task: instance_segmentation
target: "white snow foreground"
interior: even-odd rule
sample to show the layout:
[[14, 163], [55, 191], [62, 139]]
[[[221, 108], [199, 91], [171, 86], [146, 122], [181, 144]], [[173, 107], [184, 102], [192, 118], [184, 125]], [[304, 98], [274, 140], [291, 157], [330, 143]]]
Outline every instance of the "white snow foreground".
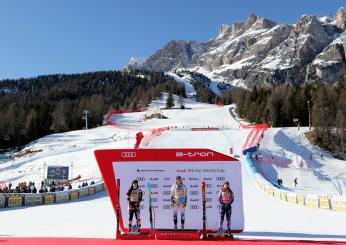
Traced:
[[[148, 129], [166, 126], [178, 126], [180, 130], [167, 131], [152, 140], [147, 147], [156, 148], [179, 148], [188, 147], [195, 148], [199, 147], [208, 148], [228, 155], [231, 147], [240, 155], [243, 143], [250, 129], [240, 129], [237, 119], [232, 117], [229, 111], [232, 106], [218, 107], [189, 100], [185, 100], [185, 106], [192, 109], [186, 110], [173, 109], [160, 111], [169, 119], [154, 119], [143, 121], [143, 116], [147, 113], [158, 111], [164, 104], [164, 99], [154, 101], [148, 112], [121, 114], [111, 119], [129, 127], [141, 128], [145, 134]], [[273, 199], [261, 192], [243, 167], [243, 181], [245, 220], [245, 230], [237, 238], [333, 240], [346, 240], [345, 227], [346, 213], [319, 209], [312, 209]], [[25, 207], [0, 209], [0, 232], [2, 236], [33, 237], [81, 237], [114, 238], [116, 225], [114, 212], [108, 197], [104, 192], [70, 203], [25, 208]], [[96, 149], [132, 148], [135, 141], [134, 137], [138, 130], [128, 130], [114, 126], [105, 126], [86, 131], [75, 131], [67, 133], [47, 136], [30, 145], [27, 149], [39, 151], [18, 159], [0, 164], [0, 179], [5, 181], [42, 180], [42, 165], [44, 161], [48, 164], [74, 163], [74, 175], [81, 174], [84, 179], [99, 178], [100, 174], [92, 151]], [[337, 162], [325, 152], [323, 161], [314, 157], [315, 162], [311, 163], [305, 157], [310, 150], [317, 157], [321, 151], [304, 140], [302, 133], [295, 128], [281, 129], [274, 128], [266, 131], [261, 147], [263, 155], [270, 158], [271, 154], [290, 164], [281, 165], [276, 162], [261, 163], [262, 170], [267, 174], [265, 164], [271, 164], [270, 171], [275, 170], [289, 188], [295, 191], [300, 191], [330, 194], [334, 190], [331, 183], [332, 178], [341, 178], [337, 174], [346, 171], [346, 162]], [[223, 127], [225, 130], [196, 132], [187, 130], [191, 127], [209, 127]], [[331, 179], [329, 181], [313, 175], [315, 171]], [[298, 173], [298, 185], [296, 189], [291, 183]], [[294, 160], [298, 155], [307, 163]], [[244, 164], [245, 159], [242, 155], [239, 159]], [[268, 172], [269, 179], [276, 177]], [[286, 152], [281, 156], [279, 152]]]

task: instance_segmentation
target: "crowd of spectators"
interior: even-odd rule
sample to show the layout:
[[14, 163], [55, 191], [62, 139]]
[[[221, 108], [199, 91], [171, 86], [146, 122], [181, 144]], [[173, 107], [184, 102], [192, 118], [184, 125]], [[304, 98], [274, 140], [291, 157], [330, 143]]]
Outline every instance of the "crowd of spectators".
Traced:
[[[87, 182], [83, 182], [82, 185], [79, 185], [78, 188], [87, 187], [88, 185], [88, 183]], [[94, 185], [95, 183], [96, 182], [92, 181], [91, 180], [90, 185]]]
[[[45, 183], [43, 180], [38, 190], [34, 182], [29, 181], [28, 183], [24, 181], [25, 182], [22, 182], [18, 183], [18, 185], [14, 187], [11, 182], [7, 184], [9, 185], [1, 186], [0, 187], [0, 193], [38, 193], [53, 192], [57, 192], [66, 190], [70, 190], [73, 188], [71, 184], [72, 183], [66, 183], [65, 186], [62, 182], [53, 181], [49, 183]], [[83, 182], [82, 185], [79, 185], [78, 188], [89, 186], [88, 182]], [[91, 180], [90, 185], [94, 185], [95, 183], [96, 182], [92, 181]]]
[[22, 182], [18, 183], [18, 185], [14, 187], [10, 182], [7, 186], [0, 188], [0, 193], [37, 193], [37, 189], [34, 182], [31, 182], [31, 181], [28, 183], [24, 181], [25, 182]]
[[67, 186], [65, 186], [59, 182], [54, 182], [53, 180], [50, 184], [46, 185], [44, 181], [41, 182], [41, 185], [38, 190], [34, 182], [29, 181], [28, 183], [24, 181], [25, 182], [21, 182], [16, 186], [14, 187], [11, 182], [6, 186], [0, 188], [0, 193], [37, 193], [54, 192], [68, 190], [72, 190], [72, 186], [69, 182]]

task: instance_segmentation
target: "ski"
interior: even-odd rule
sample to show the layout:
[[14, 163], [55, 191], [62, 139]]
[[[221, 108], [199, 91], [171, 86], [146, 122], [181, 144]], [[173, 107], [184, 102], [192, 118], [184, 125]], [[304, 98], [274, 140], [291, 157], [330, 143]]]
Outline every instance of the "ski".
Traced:
[[202, 218], [203, 224], [203, 239], [206, 239], [207, 237], [206, 232], [205, 234], [206, 230], [206, 223], [207, 219], [206, 214], [206, 184], [204, 180], [202, 183], [202, 202], [203, 214]]
[[150, 229], [153, 230], [154, 228], [153, 222], [152, 205], [152, 187], [150, 182], [148, 183], [147, 184], [148, 200], [149, 213], [150, 225]]
[[117, 228], [116, 228], [117, 235], [119, 238], [121, 234], [120, 229], [119, 221], [120, 215], [120, 179], [117, 179], [116, 183], [117, 191], [117, 201], [116, 212]]

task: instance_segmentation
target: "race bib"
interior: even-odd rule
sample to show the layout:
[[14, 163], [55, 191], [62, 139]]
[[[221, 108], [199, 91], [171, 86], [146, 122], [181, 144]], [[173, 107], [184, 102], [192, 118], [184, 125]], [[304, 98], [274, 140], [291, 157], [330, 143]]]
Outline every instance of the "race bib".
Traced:
[[138, 202], [139, 200], [138, 194], [136, 193], [131, 193], [130, 198], [130, 202]]
[[178, 200], [179, 205], [180, 204], [184, 204], [185, 200], [185, 198], [183, 197], [179, 197]]

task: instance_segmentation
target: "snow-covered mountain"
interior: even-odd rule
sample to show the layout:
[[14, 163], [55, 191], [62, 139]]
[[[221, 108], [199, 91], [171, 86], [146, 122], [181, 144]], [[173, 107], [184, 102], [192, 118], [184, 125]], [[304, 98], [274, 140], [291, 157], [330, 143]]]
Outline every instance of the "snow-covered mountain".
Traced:
[[172, 40], [141, 64], [135, 67], [141, 69], [167, 72], [177, 70], [186, 69], [201, 73], [213, 80], [225, 81], [233, 85], [245, 84], [243, 85], [261, 84], [272, 85], [286, 83], [297, 84], [321, 81], [332, 85], [345, 74], [346, 62], [345, 52], [346, 46], [346, 8], [341, 7], [334, 17], [326, 17], [318, 18], [312, 15], [304, 15], [294, 24], [278, 24], [268, 19], [252, 15], [244, 22], [227, 25], [221, 25], [219, 36], [206, 42]]

